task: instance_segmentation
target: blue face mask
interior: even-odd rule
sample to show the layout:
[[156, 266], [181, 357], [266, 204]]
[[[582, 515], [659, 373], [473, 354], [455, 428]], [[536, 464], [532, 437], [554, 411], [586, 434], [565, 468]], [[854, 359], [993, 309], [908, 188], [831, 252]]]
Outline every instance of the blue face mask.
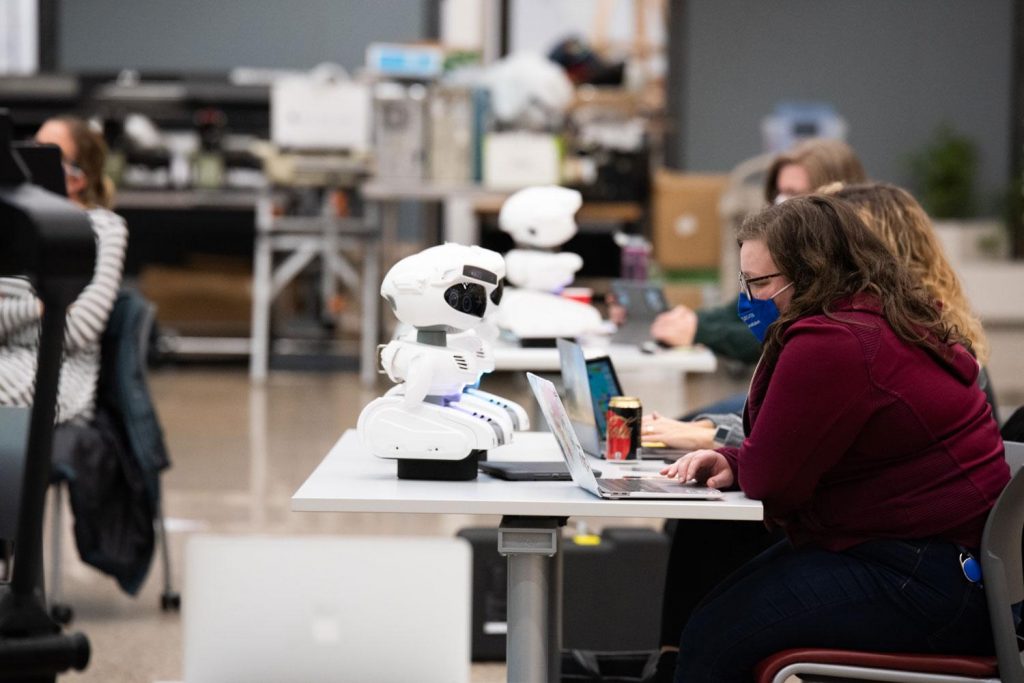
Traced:
[[767, 328], [778, 319], [780, 313], [773, 299], [780, 293], [793, 284], [789, 283], [768, 299], [750, 299], [745, 292], [740, 292], [737, 307], [737, 312], [740, 318], [748, 327], [759, 342], [763, 343], [766, 336]]

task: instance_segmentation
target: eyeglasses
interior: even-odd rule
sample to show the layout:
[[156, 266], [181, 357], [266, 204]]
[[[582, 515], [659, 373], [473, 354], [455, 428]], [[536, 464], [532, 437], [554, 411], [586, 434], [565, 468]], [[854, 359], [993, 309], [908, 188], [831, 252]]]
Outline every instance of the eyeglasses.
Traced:
[[781, 271], [748, 279], [742, 271], [739, 274], [739, 282], [740, 290], [746, 293], [748, 299], [753, 299], [751, 288], [751, 284], [761, 282], [782, 275]]
[[66, 176], [75, 177], [81, 177], [84, 173], [83, 169], [73, 163], [66, 160], [62, 160], [62, 166]]

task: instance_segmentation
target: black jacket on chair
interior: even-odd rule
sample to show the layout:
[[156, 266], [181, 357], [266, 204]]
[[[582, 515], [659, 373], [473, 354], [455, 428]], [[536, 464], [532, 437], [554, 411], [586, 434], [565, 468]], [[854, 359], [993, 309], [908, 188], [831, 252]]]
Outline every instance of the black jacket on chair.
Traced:
[[95, 419], [87, 425], [63, 424], [56, 429], [53, 454], [54, 477], [66, 479], [75, 520], [74, 531], [79, 555], [83, 561], [114, 577], [125, 592], [135, 595], [146, 578], [155, 546], [154, 521], [160, 498], [159, 473], [170, 465], [162, 431], [146, 383], [144, 349], [152, 318], [151, 306], [139, 293], [122, 289], [117, 298], [101, 342], [102, 353]]

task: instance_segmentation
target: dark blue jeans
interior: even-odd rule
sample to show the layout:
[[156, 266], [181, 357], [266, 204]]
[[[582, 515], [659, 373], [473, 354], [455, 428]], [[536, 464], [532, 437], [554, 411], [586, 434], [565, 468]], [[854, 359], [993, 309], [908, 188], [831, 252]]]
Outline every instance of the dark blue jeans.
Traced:
[[747, 397], [746, 393], [735, 394], [715, 403], [701, 407], [682, 416], [680, 419], [684, 421], [693, 421], [699, 414], [722, 414], [733, 413], [742, 415], [745, 402]]
[[784, 540], [734, 572], [699, 605], [682, 633], [675, 677], [676, 683], [753, 681], [753, 670], [762, 659], [779, 651], [796, 647], [836, 648], [896, 652], [991, 654], [994, 650], [983, 589], [965, 578], [959, 563], [959, 548], [948, 542], [932, 540], [911, 541], [881, 540], [867, 542], [839, 553], [812, 548], [794, 549]]

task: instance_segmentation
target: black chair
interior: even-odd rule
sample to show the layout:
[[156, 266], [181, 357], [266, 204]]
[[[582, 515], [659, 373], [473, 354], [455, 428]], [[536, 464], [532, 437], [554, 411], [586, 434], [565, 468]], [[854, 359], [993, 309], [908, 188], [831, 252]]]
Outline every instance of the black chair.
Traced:
[[34, 400], [30, 413], [15, 528], [16, 557], [10, 582], [0, 582], [0, 679], [52, 683], [58, 674], [70, 669], [82, 670], [87, 666], [90, 653], [89, 641], [81, 632], [68, 635], [48, 616], [43, 582], [42, 531], [64, 332], [64, 312], [89, 281], [95, 262], [95, 245], [85, 213], [53, 194], [33, 185], [24, 165], [10, 150], [12, 124], [6, 109], [0, 112], [0, 275], [29, 275], [43, 304]]
[[1002, 426], [1001, 431], [1002, 438], [1006, 441], [1024, 442], [1024, 406], [1021, 406], [1012, 414]]
[[[164, 586], [161, 596], [161, 606], [166, 612], [180, 608], [180, 595], [173, 589], [170, 556], [162, 508], [159, 473], [170, 465], [161, 429], [150, 397], [146, 380], [146, 362], [149, 342], [155, 318], [155, 307], [137, 292], [124, 288], [118, 295], [101, 342], [102, 357], [97, 392], [97, 410], [107, 412], [125, 442], [124, 446], [138, 464], [145, 486], [146, 498], [152, 510], [153, 530], [161, 554]], [[61, 569], [63, 552], [62, 534], [63, 524], [63, 490], [68, 482], [55, 472], [51, 487], [52, 497], [51, 563], [49, 585], [51, 616], [60, 623], [67, 623], [73, 616], [72, 608], [61, 601], [62, 591]]]

